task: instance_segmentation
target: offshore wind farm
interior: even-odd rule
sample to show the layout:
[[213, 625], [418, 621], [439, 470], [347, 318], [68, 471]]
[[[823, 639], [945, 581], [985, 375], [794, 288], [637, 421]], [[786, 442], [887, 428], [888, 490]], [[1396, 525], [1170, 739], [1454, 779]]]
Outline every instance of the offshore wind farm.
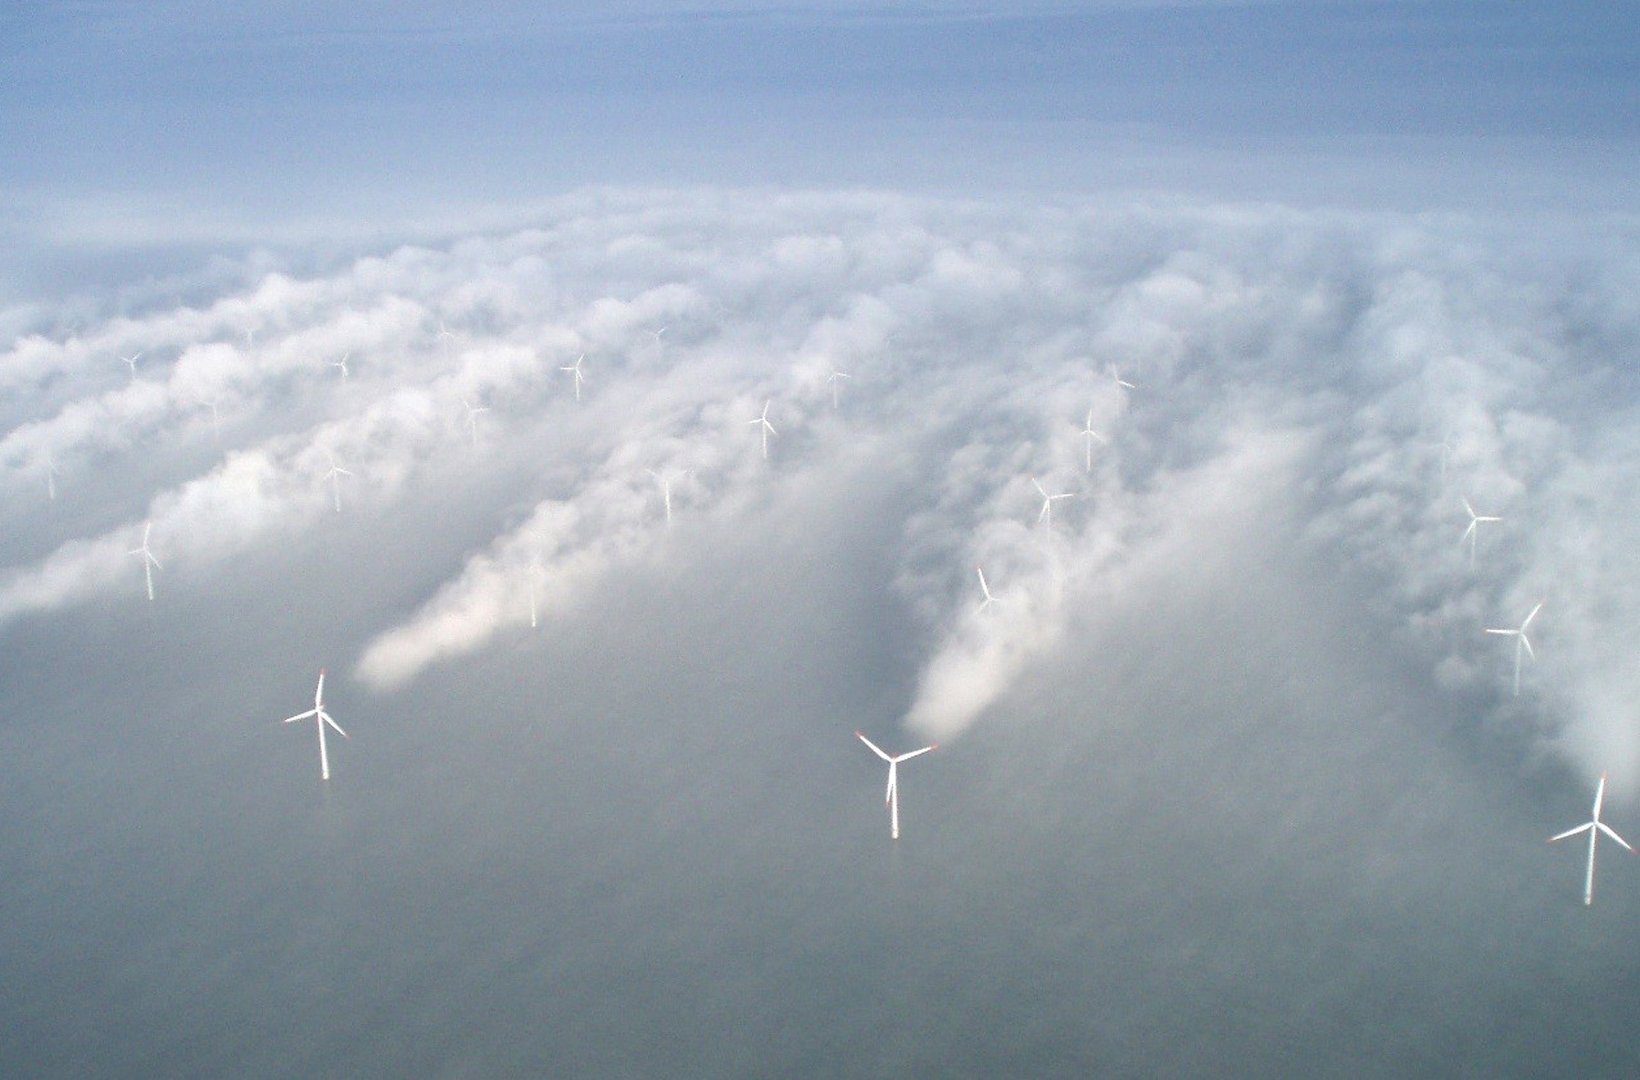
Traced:
[[[0, 407], [0, 984], [7, 987], [6, 1075], [1395, 1076], [1628, 1075], [1640, 869], [1627, 844], [1640, 792], [1640, 685], [1626, 633], [1640, 607], [1640, 295], [1620, 88], [1601, 81], [1638, 38], [1609, 10], [1603, 29], [1442, 4], [1333, 11], [1290, 4], [1037, 7], [1007, 15], [949, 7], [686, 10], [645, 2], [538, 17], [487, 10], [270, 13], [187, 4], [19, 15], [16, 94], [1, 104]], [[114, 41], [194, 75], [142, 80]], [[148, 137], [108, 170], [110, 118]], [[323, 178], [277, 163], [275, 146], [332, 163]]]

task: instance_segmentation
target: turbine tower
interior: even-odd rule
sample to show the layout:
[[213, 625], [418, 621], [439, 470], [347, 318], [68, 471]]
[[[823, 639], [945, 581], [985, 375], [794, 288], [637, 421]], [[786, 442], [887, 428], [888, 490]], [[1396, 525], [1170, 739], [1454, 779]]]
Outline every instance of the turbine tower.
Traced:
[[1073, 498], [1075, 494], [1069, 493], [1049, 494], [1033, 476], [1030, 480], [1044, 500], [1037, 520], [1040, 525], [1044, 523], [1051, 528], [1051, 509], [1054, 502], [1059, 500]]
[[889, 765], [889, 769], [885, 801], [890, 808], [891, 826], [891, 838], [895, 840], [899, 839], [899, 823], [897, 789], [897, 767], [900, 762], [922, 755], [937, 748], [937, 743], [909, 752], [898, 755], [888, 755], [857, 730], [855, 734], [864, 744]]
[[1093, 410], [1090, 406], [1087, 416], [1084, 429], [1079, 433], [1085, 438], [1085, 472], [1091, 472], [1091, 457], [1093, 444], [1096, 439], [1101, 445], [1109, 443], [1106, 437], [1092, 428]]
[[327, 781], [330, 777], [325, 730], [327, 724], [346, 739], [348, 735], [323, 708], [322, 696], [326, 669], [321, 668], [314, 700], [314, 708], [286, 719], [284, 723], [297, 722], [311, 717], [315, 718], [317, 726], [321, 765], [321, 779]]
[[324, 477], [331, 481], [335, 511], [339, 514], [341, 509], [339, 495], [339, 477], [344, 476], [354, 476], [351, 472], [340, 467], [336, 462], [331, 452], [326, 448], [325, 453], [330, 463], [330, 467]]
[[1479, 525], [1483, 523], [1494, 523], [1499, 522], [1503, 519], [1498, 516], [1478, 515], [1466, 497], [1461, 497], [1461, 501], [1471, 520], [1460, 541], [1467, 539], [1470, 544], [1470, 566], [1472, 570], [1475, 563], [1476, 546], [1478, 538]]
[[584, 353], [579, 355], [574, 365], [561, 367], [560, 371], [573, 374], [575, 398], [578, 403], [581, 399], [581, 387], [585, 380], [582, 370], [582, 364], [584, 360]]
[[145, 526], [141, 546], [131, 550], [128, 554], [142, 556], [147, 590], [147, 597], [149, 601], [153, 601], [155, 597], [152, 575], [153, 569], [162, 568], [160, 563], [150, 550], [149, 543], [152, 525], [149, 521]]
[[1584, 902], [1587, 907], [1592, 903], [1597, 835], [1603, 832], [1631, 853], [1635, 851], [1626, 841], [1600, 820], [1606, 774], [1602, 773], [1598, 783], [1590, 821], [1549, 838], [1550, 843], [1580, 834], [1587, 831], [1590, 835], [1585, 883]]
[[768, 437], [772, 434], [779, 435], [767, 419], [767, 415], [772, 399], [766, 399], [761, 416], [748, 421], [748, 425], [761, 425], [762, 456], [766, 461], [768, 456]]
[[530, 625], [532, 629], [538, 627], [538, 604], [537, 597], [539, 581], [542, 576], [543, 570], [537, 557], [532, 557], [528, 572], [528, 589]]
[[55, 480], [58, 474], [52, 455], [48, 453], [45, 460], [45, 472], [47, 481], [48, 497], [51, 502], [56, 500], [56, 491]]
[[1544, 605], [1540, 601], [1530, 612], [1518, 629], [1502, 628], [1486, 628], [1485, 632], [1490, 634], [1516, 637], [1514, 672], [1514, 695], [1519, 696], [1521, 663], [1523, 651], [1535, 660], [1535, 655], [1526, 632], [1530, 623]]

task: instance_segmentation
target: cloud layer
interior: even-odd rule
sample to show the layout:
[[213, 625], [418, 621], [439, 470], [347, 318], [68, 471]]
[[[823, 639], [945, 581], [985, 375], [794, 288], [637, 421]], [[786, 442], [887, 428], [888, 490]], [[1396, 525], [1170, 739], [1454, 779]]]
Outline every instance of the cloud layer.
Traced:
[[[1078, 627], [1120, 598], [1183, 587], [1223, 555], [1286, 528], [1373, 597], [1361, 612], [1316, 612], [1393, 648], [1497, 729], [1633, 784], [1640, 762], [1629, 706], [1640, 689], [1623, 642], [1640, 598], [1640, 396], [1623, 362], [1640, 339], [1636, 262], [1620, 240], [1556, 247], [1458, 222], [1237, 206], [977, 204], [866, 194], [707, 191], [586, 194], [560, 201], [531, 226], [359, 258], [320, 273], [264, 272], [253, 286], [200, 302], [90, 319], [68, 334], [39, 313], [0, 359], [6, 426], [0, 437], [0, 491], [20, 522], [0, 585], [0, 624], [106, 595], [143, 603], [140, 564], [127, 554], [151, 521], [161, 603], [177, 567], [227, 573], [236, 558], [327, 529], [339, 513], [385, 529], [397, 508], [480, 504], [490, 538], [455, 564], [413, 569], [438, 583], [358, 644], [357, 676], [388, 691], [516, 633], [570, 631], [613, 578], [672, 567], [680, 542], [781, 512], [816, 521], [851, 509], [829, 478], [844, 472], [903, 485], [893, 580], [881, 596], [919, 627], [905, 720], [918, 736], [948, 739], [979, 723]], [[1515, 625], [1541, 600], [1519, 698], [1511, 696], [1512, 646], [1481, 631]], [[1470, 569], [1463, 500], [1503, 521], [1482, 528]], [[766, 401], [773, 430], [764, 459], [758, 418]], [[1064, 498], [1043, 521], [1037, 485]], [[584, 356], [580, 400], [568, 367]], [[977, 567], [996, 598], [983, 609]]]

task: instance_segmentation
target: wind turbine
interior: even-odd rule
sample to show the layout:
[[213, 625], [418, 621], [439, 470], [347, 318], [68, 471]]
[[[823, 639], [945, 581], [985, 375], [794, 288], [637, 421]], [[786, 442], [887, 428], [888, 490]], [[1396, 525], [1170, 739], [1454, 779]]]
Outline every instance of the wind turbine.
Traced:
[[160, 563], [150, 550], [149, 543], [152, 525], [148, 522], [145, 527], [141, 546], [128, 552], [131, 555], [141, 555], [143, 559], [148, 600], [153, 601], [155, 597], [152, 576], [152, 570], [156, 568], [162, 568]]
[[344, 476], [354, 476], [351, 472], [340, 467], [336, 462], [332, 453], [326, 448], [325, 454], [330, 463], [330, 467], [324, 478], [331, 480], [335, 510], [338, 514], [341, 509], [339, 495], [339, 477]]
[[463, 397], [461, 400], [467, 411], [467, 415], [470, 432], [471, 441], [473, 448], [477, 449], [476, 418], [477, 414], [490, 411], [488, 407], [474, 406]]
[[1079, 433], [1085, 437], [1085, 472], [1091, 472], [1091, 456], [1093, 443], [1096, 439], [1102, 445], [1109, 443], [1107, 438], [1092, 428], [1093, 410], [1090, 406], [1087, 416], [1084, 430]]
[[1038, 523], [1045, 523], [1051, 528], [1051, 509], [1053, 502], [1074, 497], [1074, 493], [1062, 493], [1050, 495], [1033, 476], [1031, 481], [1043, 498], [1043, 503], [1037, 519]]
[[542, 568], [537, 557], [532, 557], [527, 573], [530, 625], [532, 629], [538, 626], [538, 615], [537, 592], [539, 580], [542, 575]]
[[976, 567], [984, 598], [978, 609], [981, 612], [985, 611], [996, 599], [990, 591], [982, 567]]
[[670, 487], [671, 477], [658, 472], [652, 469], [645, 469], [646, 473], [654, 478], [660, 485], [662, 490], [666, 524], [670, 527], [672, 520], [672, 500]]
[[841, 371], [833, 370], [826, 380], [830, 384], [832, 392], [834, 411], [839, 407], [839, 392], [840, 380], [852, 379], [850, 375]]
[[1544, 605], [1540, 601], [1530, 612], [1518, 629], [1499, 628], [1488, 628], [1484, 631], [1489, 634], [1512, 636], [1516, 638], [1514, 677], [1514, 695], [1518, 696], [1519, 692], [1522, 651], [1529, 655], [1535, 660], [1535, 655], [1526, 632], [1530, 623]]
[[579, 355], [575, 363], [570, 366], [561, 367], [559, 370], [573, 374], [575, 397], [578, 403], [581, 399], [581, 387], [585, 380], [581, 369], [584, 358], [584, 353]]
[[1606, 775], [1602, 773], [1598, 783], [1590, 821], [1549, 838], [1550, 843], [1586, 832], [1590, 834], [1589, 849], [1585, 883], [1584, 904], [1592, 905], [1596, 844], [1598, 834], [1603, 832], [1631, 853], [1636, 850], [1600, 819]]
[[312, 717], [316, 719], [321, 762], [321, 779], [327, 781], [330, 777], [325, 731], [327, 724], [344, 737], [348, 737], [346, 733], [323, 708], [322, 696], [326, 669], [321, 668], [314, 700], [315, 704], [313, 709], [285, 719], [283, 723], [292, 723]]
[[58, 473], [53, 457], [48, 452], [45, 462], [45, 469], [48, 491], [48, 497], [50, 501], [55, 501], [56, 495], [55, 479]]
[[895, 840], [899, 839], [899, 824], [897, 790], [897, 766], [901, 762], [936, 749], [937, 743], [906, 753], [891, 756], [878, 747], [857, 730], [855, 734], [864, 744], [889, 765], [889, 769], [885, 801], [890, 808], [891, 824], [891, 838]]
[[221, 439], [220, 432], [220, 422], [219, 399], [209, 399], [199, 398], [199, 403], [209, 408], [212, 414], [213, 434], [216, 442], [220, 443]]
[[454, 340], [455, 334], [447, 328], [442, 318], [439, 323], [439, 330], [436, 337], [445, 343], [445, 350], [448, 361], [450, 350], [450, 342]]
[[342, 378], [346, 379], [350, 373], [347, 365], [347, 361], [351, 354], [348, 350], [340, 360], [334, 361], [327, 361], [327, 365], [339, 369]]
[[1444, 485], [1447, 475], [1450, 453], [1452, 449], [1451, 437], [1447, 434], [1437, 446], [1440, 451], [1440, 465], [1439, 474], [1440, 482]]
[[121, 355], [120, 359], [128, 365], [131, 381], [134, 382], [136, 377], [136, 362], [144, 355], [143, 350], [129, 357]]
[[1137, 389], [1137, 385], [1123, 379], [1120, 374], [1118, 369], [1113, 365], [1109, 369], [1111, 375], [1118, 390], [1130, 390]]
[[767, 399], [759, 418], [748, 421], [749, 425], [761, 425], [762, 447], [762, 457], [767, 460], [768, 439], [770, 434], [779, 434], [768, 421], [767, 415], [772, 399]]
[[662, 343], [661, 338], [667, 330], [669, 326], [664, 326], [659, 329], [649, 332], [655, 340], [655, 344], [658, 349]]
[[1462, 503], [1470, 518], [1469, 524], [1460, 540], [1469, 539], [1471, 551], [1470, 565], [1472, 569], [1475, 562], [1475, 554], [1478, 537], [1478, 526], [1482, 523], [1494, 523], [1499, 522], [1503, 519], [1498, 516], [1478, 515], [1466, 497], [1461, 497]]

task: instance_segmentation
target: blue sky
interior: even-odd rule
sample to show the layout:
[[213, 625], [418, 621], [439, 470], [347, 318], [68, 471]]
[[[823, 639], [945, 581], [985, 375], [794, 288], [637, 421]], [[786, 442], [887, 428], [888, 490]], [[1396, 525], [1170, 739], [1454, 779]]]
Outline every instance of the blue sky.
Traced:
[[657, 3], [521, 16], [500, 5], [221, 5], [92, 3], [14, 10], [3, 25], [0, 188], [12, 194], [12, 219], [66, 218], [69, 233], [171, 228], [175, 235], [256, 230], [297, 221], [364, 223], [538, 199], [580, 185], [758, 184], [933, 189], [941, 192], [1159, 190], [1242, 198], [1461, 210], [1474, 201], [1623, 210], [1640, 121], [1640, 15], [1628, 4], [1512, 5], [1459, 3], [1038, 5], [1004, 17], [953, 5], [898, 5], [870, 18], [843, 6], [728, 5], [701, 12]]

